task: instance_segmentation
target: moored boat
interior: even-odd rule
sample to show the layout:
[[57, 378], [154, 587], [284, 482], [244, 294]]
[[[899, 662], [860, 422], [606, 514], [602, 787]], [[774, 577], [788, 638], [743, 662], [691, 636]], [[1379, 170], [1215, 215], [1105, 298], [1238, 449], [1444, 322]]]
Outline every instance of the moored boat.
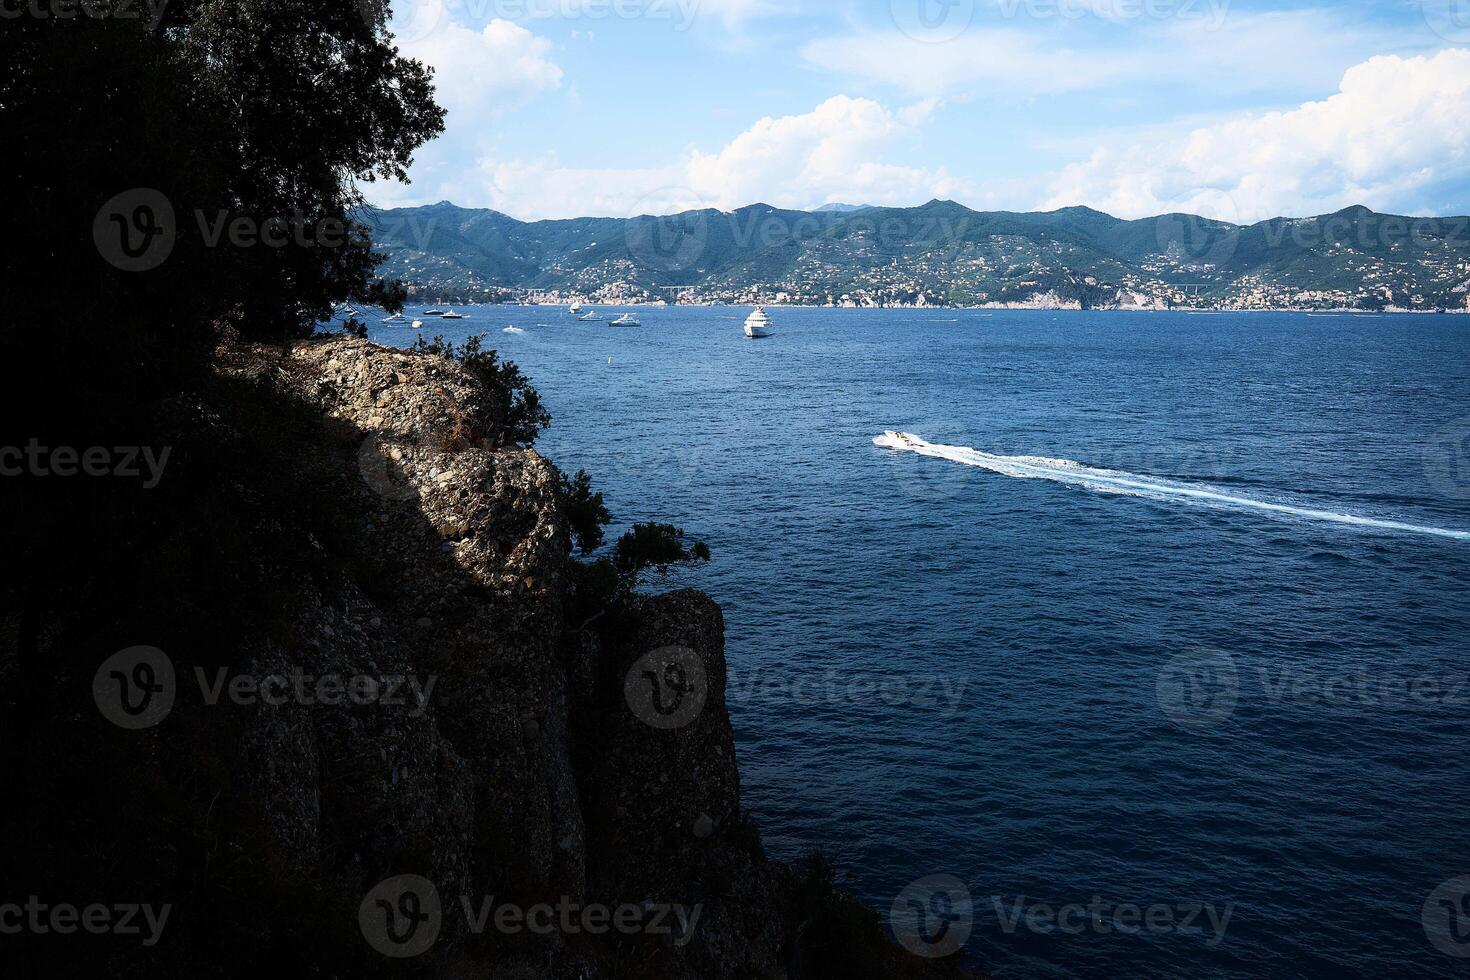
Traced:
[[744, 328], [745, 335], [749, 338], [760, 338], [769, 336], [770, 330], [770, 321], [762, 306], [757, 306], [745, 321]]

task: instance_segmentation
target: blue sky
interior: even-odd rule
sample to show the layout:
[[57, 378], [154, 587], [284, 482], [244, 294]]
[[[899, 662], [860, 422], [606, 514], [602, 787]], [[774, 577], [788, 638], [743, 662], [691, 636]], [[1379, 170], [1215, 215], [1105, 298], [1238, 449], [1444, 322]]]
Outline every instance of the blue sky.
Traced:
[[441, 104], [450, 109], [445, 135], [419, 152], [410, 183], [366, 187], [369, 199], [384, 206], [449, 200], [527, 218], [663, 213], [701, 205], [728, 209], [755, 202], [805, 208], [837, 201], [908, 206], [941, 196], [975, 207], [1026, 210], [1085, 204], [1130, 218], [1179, 209], [1237, 221], [1321, 213], [1356, 203], [1407, 213], [1470, 212], [1470, 0], [1291, 2], [1271, 0], [394, 0], [394, 26], [402, 50], [435, 66]]

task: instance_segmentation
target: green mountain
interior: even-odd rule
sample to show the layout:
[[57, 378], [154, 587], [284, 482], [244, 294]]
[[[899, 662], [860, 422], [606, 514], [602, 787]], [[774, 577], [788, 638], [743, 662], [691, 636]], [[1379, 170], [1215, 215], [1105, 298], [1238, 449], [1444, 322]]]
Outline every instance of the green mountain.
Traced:
[[492, 210], [460, 208], [450, 203], [363, 213], [386, 257], [381, 272], [409, 283], [419, 295], [464, 301], [528, 295], [552, 299], [576, 296], [605, 302], [681, 297], [691, 301], [874, 305], [1013, 305], [1107, 307], [1466, 309], [1470, 286], [1470, 218], [1396, 217], [1356, 206], [1330, 215], [1237, 225], [1181, 213], [1126, 221], [1083, 206], [1031, 213], [973, 211], [954, 202], [936, 200], [919, 207], [792, 211], [756, 204], [730, 212], [703, 209], [665, 217], [589, 218], [524, 222]]

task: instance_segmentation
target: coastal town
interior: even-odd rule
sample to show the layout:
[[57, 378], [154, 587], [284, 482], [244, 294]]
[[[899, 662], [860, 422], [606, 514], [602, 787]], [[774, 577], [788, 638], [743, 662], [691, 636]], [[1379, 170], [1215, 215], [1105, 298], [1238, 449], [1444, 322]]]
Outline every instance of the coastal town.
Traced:
[[[1245, 226], [1144, 223], [1143, 235], [1127, 235], [1134, 223], [1089, 213], [1114, 224], [1114, 239], [1071, 230], [1067, 214], [1028, 216], [1034, 223], [960, 209], [936, 222], [921, 209], [895, 209], [892, 227], [851, 215], [826, 216], [819, 234], [787, 226], [772, 236], [726, 235], [721, 218], [658, 238], [631, 219], [580, 219], [575, 222], [525, 223], [494, 212], [457, 208], [444, 202], [425, 217], [416, 214], [403, 223], [433, 230], [440, 221], [457, 225], [451, 247], [437, 245], [433, 234], [394, 235], [394, 224], [383, 224], [384, 274], [403, 281], [412, 297], [432, 302], [532, 304], [802, 306], [841, 308], [927, 308], [1257, 311], [1470, 312], [1470, 242], [1453, 221], [1429, 226], [1356, 208], [1333, 216]], [[995, 234], [976, 234], [975, 225], [997, 226]]]

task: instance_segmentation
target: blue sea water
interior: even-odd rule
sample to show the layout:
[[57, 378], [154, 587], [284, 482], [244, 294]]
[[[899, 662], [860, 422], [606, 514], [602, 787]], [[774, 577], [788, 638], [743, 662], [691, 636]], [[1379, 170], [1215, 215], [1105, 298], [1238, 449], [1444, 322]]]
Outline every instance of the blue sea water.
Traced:
[[[642, 308], [637, 329], [576, 321], [559, 308], [477, 307], [460, 323], [427, 322], [454, 338], [482, 331], [532, 378], [556, 418], [538, 446], [566, 469], [587, 468], [620, 521], [669, 520], [712, 546], [714, 562], [669, 582], [706, 588], [726, 610], [731, 709], [746, 800], [774, 857], [793, 860], [818, 847], [845, 869], [848, 886], [885, 913], [906, 885], [939, 873], [960, 878], [973, 898], [968, 960], [998, 977], [1465, 976], [1470, 950], [1470, 903], [1448, 882], [1470, 870], [1470, 542], [1439, 532], [1470, 532], [1470, 317], [774, 309], [777, 335], [754, 343], [740, 335], [744, 309]], [[889, 427], [988, 454], [1045, 458], [1031, 477], [873, 446]], [[1119, 932], [1112, 908], [1171, 908], [1174, 924]], [[1102, 908], [1055, 930], [1037, 904]], [[1411, 524], [1424, 531], [1348, 525], [1309, 516], [1318, 512]], [[1179, 908], [1230, 912], [1221, 937], [1203, 914], [1181, 930]], [[1112, 471], [1145, 489], [1109, 486], [1071, 464]], [[382, 325], [374, 339], [405, 345], [413, 331]]]

